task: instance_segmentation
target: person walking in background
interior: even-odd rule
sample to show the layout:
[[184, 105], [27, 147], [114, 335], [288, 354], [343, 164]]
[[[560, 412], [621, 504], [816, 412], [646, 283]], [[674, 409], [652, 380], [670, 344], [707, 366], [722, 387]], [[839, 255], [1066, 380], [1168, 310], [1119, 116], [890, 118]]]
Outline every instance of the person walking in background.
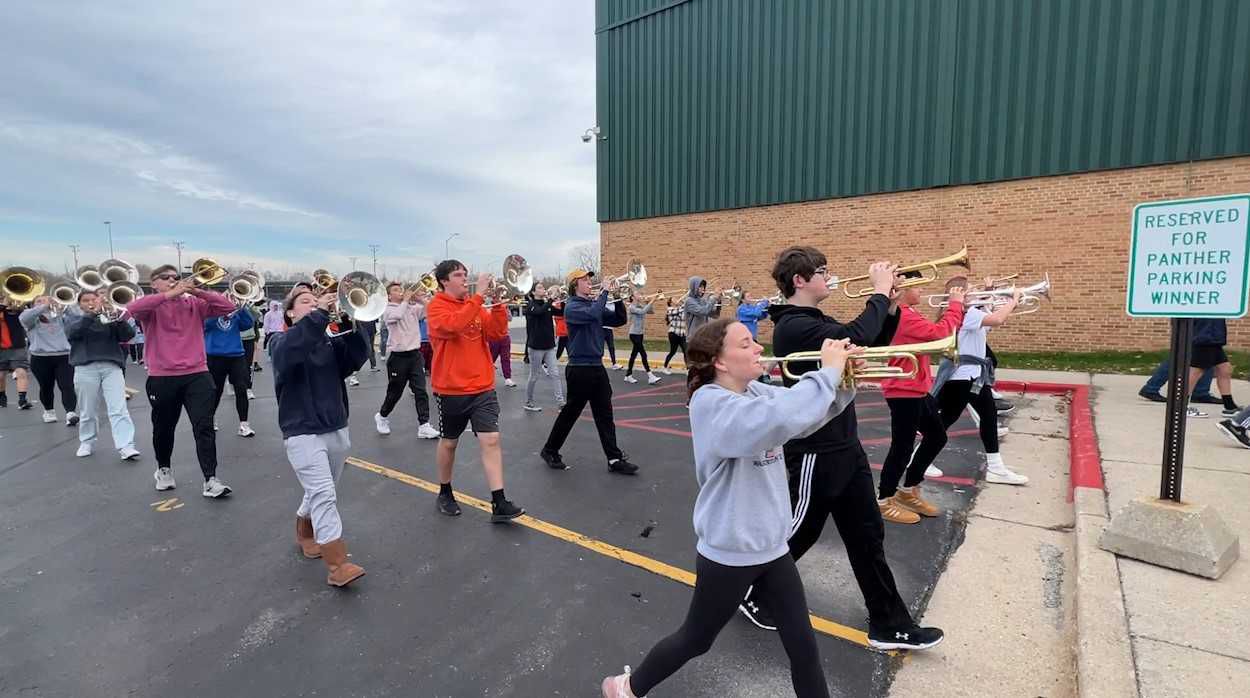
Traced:
[[58, 419], [55, 410], [55, 387], [60, 389], [67, 427], [78, 424], [77, 399], [74, 388], [74, 370], [69, 360], [70, 346], [64, 331], [65, 313], [55, 313], [49, 296], [42, 296], [35, 299], [32, 307], [21, 312], [19, 318], [28, 338], [31, 368], [39, 386], [39, 399], [43, 409], [42, 419], [46, 423], [55, 423]]
[[554, 332], [552, 300], [545, 285], [539, 282], [533, 288], [526, 298], [524, 313], [526, 321], [527, 349], [531, 353], [532, 360], [529, 366], [524, 409], [533, 413], [543, 409], [534, 403], [534, 390], [541, 375], [547, 377], [554, 381], [554, 392], [557, 405], [562, 407], [564, 403], [563, 389], [556, 359], [556, 340]]
[[632, 346], [624, 381], [628, 383], [636, 383], [633, 373], [636, 358], [641, 357], [643, 369], [647, 376], [649, 384], [655, 384], [661, 381], [660, 377], [654, 374], [651, 369], [645, 347], [644, 332], [646, 316], [654, 312], [653, 302], [644, 302], [637, 289], [631, 292], [630, 301], [627, 309], [629, 321], [628, 334]]
[[666, 375], [672, 375], [672, 371], [669, 366], [679, 348], [683, 354], [683, 361], [685, 361], [686, 341], [687, 332], [683, 307], [679, 305], [673, 305], [671, 299], [666, 298], [666, 317], [669, 351], [665, 359], [663, 371]]
[[31, 405], [27, 397], [29, 360], [25, 330], [20, 320], [21, 307], [0, 290], [0, 408], [7, 407], [6, 381], [8, 373], [13, 373], [18, 395], [17, 409], [22, 410], [30, 409]]

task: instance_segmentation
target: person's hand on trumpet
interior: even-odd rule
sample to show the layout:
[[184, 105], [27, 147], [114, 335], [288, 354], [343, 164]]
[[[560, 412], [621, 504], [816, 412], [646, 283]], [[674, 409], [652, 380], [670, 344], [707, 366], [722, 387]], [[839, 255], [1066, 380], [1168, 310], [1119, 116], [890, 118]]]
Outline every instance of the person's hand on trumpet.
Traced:
[[861, 353], [863, 348], [851, 343], [849, 339], [825, 339], [821, 347], [821, 368], [834, 368], [841, 379], [846, 377], [846, 365], [849, 358]]
[[896, 276], [898, 265], [883, 261], [878, 261], [870, 265], [869, 270], [869, 280], [873, 288], [875, 293], [889, 296], [894, 289], [896, 284]]
[[326, 312], [331, 315], [333, 319], [337, 297], [337, 293], [324, 292], [317, 296], [316, 304], [318, 308]]

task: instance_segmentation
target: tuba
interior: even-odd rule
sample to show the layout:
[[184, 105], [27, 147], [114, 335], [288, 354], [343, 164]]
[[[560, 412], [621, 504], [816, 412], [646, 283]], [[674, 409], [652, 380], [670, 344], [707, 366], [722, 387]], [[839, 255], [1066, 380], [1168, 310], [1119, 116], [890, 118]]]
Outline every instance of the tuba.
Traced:
[[75, 273], [75, 280], [78, 286], [83, 290], [94, 291], [101, 290], [110, 283], [103, 277], [98, 268], [94, 265], [83, 265], [78, 268]]
[[[367, 322], [379, 319], [385, 311], [388, 303], [385, 287], [378, 278], [369, 273], [361, 271], [353, 271], [336, 281], [336, 294], [335, 307], [354, 321]], [[341, 336], [354, 331], [354, 328], [337, 332], [326, 332], [331, 337]]]
[[29, 302], [43, 294], [46, 287], [46, 283], [41, 274], [30, 268], [15, 266], [0, 270], [0, 286], [3, 290], [3, 295], [19, 305]]
[[534, 278], [532, 269], [523, 256], [517, 254], [513, 254], [504, 259], [501, 277], [495, 280], [487, 293], [500, 299], [483, 305], [484, 308], [491, 308], [497, 305], [504, 305], [514, 302], [518, 298], [527, 295], [534, 286]]
[[108, 284], [119, 282], [139, 283], [139, 276], [137, 268], [133, 265], [127, 262], [116, 259], [108, 259], [101, 263], [98, 268], [98, 272], [101, 278]]
[[127, 281], [120, 281], [109, 284], [102, 292], [103, 298], [103, 310], [100, 316], [101, 321], [106, 323], [121, 320], [126, 314], [128, 305], [137, 299], [143, 297], [144, 293], [140, 287], [135, 283]]

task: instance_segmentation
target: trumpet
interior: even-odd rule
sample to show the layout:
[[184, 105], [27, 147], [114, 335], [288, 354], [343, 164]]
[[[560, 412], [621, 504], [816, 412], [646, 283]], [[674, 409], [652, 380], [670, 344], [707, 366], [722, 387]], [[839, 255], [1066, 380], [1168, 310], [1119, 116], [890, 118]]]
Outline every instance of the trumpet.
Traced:
[[144, 295], [143, 290], [135, 283], [127, 281], [120, 281], [109, 284], [102, 292], [102, 311], [99, 317], [104, 324], [121, 320], [127, 312], [127, 305]]
[[212, 286], [225, 279], [228, 273], [225, 268], [209, 257], [196, 260], [192, 265], [190, 279], [195, 286]]
[[523, 256], [517, 254], [513, 254], [504, 259], [501, 277], [494, 280], [486, 294], [496, 297], [497, 300], [484, 304], [482, 308], [492, 308], [497, 305], [505, 305], [515, 302], [516, 298], [527, 295], [534, 286], [534, 278], [532, 269]]
[[[899, 267], [896, 273], [903, 274], [918, 273], [915, 277], [903, 279], [895, 284], [895, 288], [904, 288], [926, 284], [938, 280], [938, 268], [955, 265], [971, 269], [967, 247], [965, 245], [960, 251], [949, 256], [925, 262]], [[835, 277], [831, 278], [831, 288], [840, 284], [847, 298], [857, 298], [871, 296], [876, 292], [871, 285], [865, 286], [860, 285], [856, 288], [857, 282], [866, 281], [871, 277], [867, 274], [839, 280]]]
[[[957, 333], [953, 333], [949, 337], [928, 342], [864, 348], [863, 352], [849, 358], [844, 373], [842, 383], [844, 387], [853, 388], [860, 382], [890, 379], [912, 379], [920, 372], [920, 356], [936, 356], [958, 361]], [[761, 363], [779, 363], [784, 376], [796, 381], [805, 371], [793, 372], [789, 364], [796, 362], [814, 362], [820, 367], [821, 351], [801, 351], [778, 357], [761, 357]], [[902, 359], [910, 362], [907, 367], [888, 364], [891, 359]]]
[[46, 287], [46, 282], [41, 274], [30, 268], [14, 266], [0, 270], [0, 286], [3, 290], [3, 295], [15, 303], [24, 304], [42, 295]]
[[[1012, 315], [1030, 314], [1040, 310], [1042, 299], [1050, 300], [1051, 282], [1047, 271], [1042, 280], [1032, 285], [1022, 288], [1014, 286], [969, 292], [965, 294], [964, 305], [984, 307], [995, 309], [1003, 305], [1019, 291], [1020, 300]], [[940, 308], [949, 307], [949, 294], [933, 294], [927, 297], [929, 307]], [[1019, 275], [1012, 275], [1012, 279]]]

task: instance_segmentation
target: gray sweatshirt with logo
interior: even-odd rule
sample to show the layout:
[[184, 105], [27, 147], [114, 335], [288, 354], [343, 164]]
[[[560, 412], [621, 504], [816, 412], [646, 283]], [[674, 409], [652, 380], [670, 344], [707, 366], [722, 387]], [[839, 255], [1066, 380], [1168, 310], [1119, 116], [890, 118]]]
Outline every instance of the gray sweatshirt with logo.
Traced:
[[742, 395], [712, 383], [701, 387], [694, 393], [689, 406], [698, 490], [693, 517], [699, 555], [726, 566], [749, 566], [771, 562], [788, 553], [788, 537], [792, 519], [786, 468], [782, 447], [788, 441], [811, 433], [839, 414], [854, 398], [854, 391], [839, 388], [839, 375], [829, 368], [808, 372], [791, 389], [752, 381]]
[[36, 305], [21, 312], [18, 318], [27, 332], [30, 354], [38, 356], [51, 356], [68, 355], [71, 350], [64, 331], [65, 314], [53, 316], [51, 305], [40, 306]]

